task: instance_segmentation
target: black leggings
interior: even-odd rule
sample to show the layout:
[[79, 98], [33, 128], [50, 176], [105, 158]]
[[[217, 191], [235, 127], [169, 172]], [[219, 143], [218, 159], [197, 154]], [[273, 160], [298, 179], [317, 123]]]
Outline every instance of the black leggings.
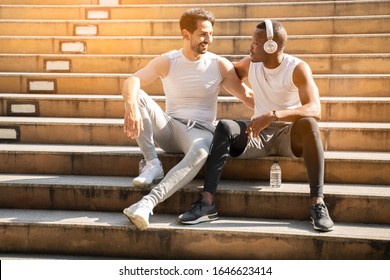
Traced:
[[[229, 156], [237, 157], [243, 153], [248, 142], [248, 138], [245, 132], [246, 128], [245, 123], [241, 121], [225, 120], [221, 120], [217, 125], [211, 147], [209, 156], [206, 163], [204, 190], [213, 194], [216, 192], [223, 168], [227, 161]], [[296, 157], [303, 157], [308, 174], [310, 189], [310, 193], [311, 197], [323, 197], [324, 171], [324, 155], [322, 143], [318, 126], [314, 118], [302, 118], [292, 124], [291, 135], [291, 147], [292, 151]]]

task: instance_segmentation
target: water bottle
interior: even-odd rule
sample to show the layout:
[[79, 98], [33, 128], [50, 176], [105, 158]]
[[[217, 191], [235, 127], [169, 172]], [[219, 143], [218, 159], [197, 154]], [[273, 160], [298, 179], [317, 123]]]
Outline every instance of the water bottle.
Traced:
[[270, 174], [270, 187], [275, 188], [277, 188], [281, 186], [281, 177], [282, 179], [281, 169], [278, 163], [278, 161], [274, 161], [272, 167], [271, 165]]

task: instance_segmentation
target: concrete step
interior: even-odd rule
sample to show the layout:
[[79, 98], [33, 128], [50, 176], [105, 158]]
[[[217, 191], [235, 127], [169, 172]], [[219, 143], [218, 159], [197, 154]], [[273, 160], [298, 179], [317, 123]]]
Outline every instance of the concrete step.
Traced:
[[[116, 176], [138, 176], [138, 163], [142, 156], [137, 146], [116, 146], [76, 145], [49, 145], [27, 144], [1, 144], [0, 149], [0, 161], [5, 163], [0, 166], [1, 173], [83, 175]], [[325, 156], [325, 183], [366, 184], [388, 184], [390, 180], [390, 152], [358, 152], [326, 151]], [[284, 172], [283, 177], [286, 182], [300, 182], [307, 181], [306, 170], [302, 159], [278, 158], [269, 157], [258, 159], [232, 159], [227, 163], [221, 178], [240, 180], [269, 180], [269, 169], [275, 159], [279, 160], [281, 167]], [[183, 158], [183, 154], [169, 154], [157, 149], [166, 173]], [[202, 177], [203, 172], [197, 174]]]
[[129, 138], [123, 133], [123, 119], [114, 119], [58, 118], [40, 118], [0, 117], [0, 143], [11, 142], [15, 143], [50, 144], [64, 144], [87, 145], [137, 145], [136, 141]]
[[[28, 174], [0, 174], [0, 204], [3, 208], [24, 209], [73, 210], [120, 212], [125, 208], [136, 202], [149, 192], [151, 188], [137, 188], [132, 186], [133, 177], [50, 175]], [[233, 217], [243, 217], [281, 219], [308, 220], [309, 212], [309, 188], [307, 183], [293, 183], [283, 182], [280, 188], [270, 188], [268, 181], [255, 181], [221, 180], [216, 198], [219, 215]], [[327, 184], [324, 188], [326, 202], [332, 218], [335, 222], [362, 223], [389, 224], [390, 218], [390, 187], [385, 185]], [[196, 179], [155, 208], [154, 213], [161, 213], [178, 215], [186, 211], [189, 207], [198, 197], [203, 184], [202, 180]]]
[[[0, 117], [0, 132], [2, 136], [16, 135], [22, 143], [0, 143], [0, 150], [0, 240], [0, 253], [19, 253], [90, 255], [115, 258], [282, 259], [389, 259], [390, 245], [390, 187], [389, 117], [388, 62], [390, 52], [389, 1], [277, 1], [269, 0], [247, 2], [228, 0], [195, 1], [179, 0], [53, 0], [49, 1], [37, 0], [0, 0], [0, 94]], [[123, 104], [119, 93], [125, 78], [165, 50], [182, 47], [177, 20], [186, 8], [202, 6], [215, 13], [218, 20], [215, 27], [216, 37], [211, 50], [235, 61], [247, 53], [253, 29], [257, 20], [264, 17], [277, 18], [285, 23], [291, 36], [286, 51], [304, 58], [312, 66], [321, 94], [323, 120], [320, 124], [325, 148], [325, 196], [337, 229], [324, 235], [314, 231], [308, 221], [308, 191], [306, 171], [302, 160], [274, 157], [253, 160], [231, 159], [226, 166], [217, 199], [221, 219], [216, 222], [187, 227], [177, 224], [177, 217], [195, 200], [202, 185], [203, 169], [194, 181], [156, 208], [150, 229], [140, 233], [120, 211], [146, 194], [150, 188], [131, 188], [132, 177], [138, 175], [138, 163], [142, 156], [135, 142], [126, 138], [122, 132]], [[235, 115], [250, 117], [250, 112], [223, 91], [219, 105], [219, 117], [231, 118]], [[283, 186], [277, 190], [268, 187], [269, 169], [274, 159], [279, 160], [283, 173]], [[182, 154], [168, 154], [158, 150], [166, 172], [182, 159]], [[146, 89], [164, 107], [164, 100], [160, 83], [156, 82]]]
[[[89, 94], [106, 95], [119, 94], [124, 81], [128, 76], [127, 74], [103, 74], [77, 73], [14, 73], [0, 72], [0, 93], [41, 93], [72, 94]], [[344, 75], [340, 74], [332, 75], [324, 75], [321, 74], [313, 76], [319, 88], [320, 96], [347, 97], [389, 97], [389, 86], [390, 74], [372, 75], [358, 75]], [[157, 80], [153, 83], [143, 89], [151, 95], [160, 95], [163, 91], [161, 81]]]
[[328, 151], [375, 151], [382, 152], [380, 151], [390, 152], [390, 139], [390, 127], [390, 123], [380, 123], [338, 122], [320, 122], [319, 124], [324, 144], [324, 149]]
[[[49, 94], [5, 94], [0, 94], [0, 116], [20, 116], [29, 117], [33, 116], [48, 117], [92, 118], [123, 118], [124, 112], [122, 97], [119, 95], [71, 95]], [[344, 121], [349, 122], [390, 122], [390, 115], [387, 113], [390, 109], [390, 97], [321, 97], [322, 111], [322, 121], [333, 122], [340, 122]], [[233, 116], [239, 114], [248, 119], [251, 117], [251, 112], [239, 101], [236, 98], [227, 96], [219, 96], [218, 118], [233, 118]], [[163, 96], [153, 96], [153, 99], [164, 109], [165, 104]]]
[[359, 122], [389, 122], [388, 106], [390, 105], [390, 98], [382, 97], [375, 98], [365, 97], [321, 97], [322, 113], [322, 121], [339, 122], [339, 121], [352, 122], [358, 121]]
[[119, 5], [103, 7], [98, 5], [84, 5], [86, 6], [75, 5], [0, 5], [3, 19], [76, 19], [81, 20], [90, 19], [179, 19], [184, 10], [194, 7], [201, 7], [213, 12], [218, 19], [245, 18], [275, 18], [288, 16], [291, 17], [314, 17], [337, 16], [356, 16], [379, 15], [390, 15], [390, 6], [386, 0], [379, 0], [377, 1], [326, 1], [304, 2], [290, 2], [250, 3], [196, 4], [163, 4], [131, 5]]
[[[0, 36], [0, 53], [33, 54], [116, 54], [120, 55], [129, 54], [157, 55], [175, 49], [181, 49], [183, 40], [181, 36], [100, 36], [96, 37], [86, 36]], [[310, 54], [346, 54], [369, 53], [390, 53], [390, 33], [379, 33], [377, 34], [353, 34], [331, 35], [290, 35], [285, 49], [287, 53], [304, 54], [308, 53], [307, 46], [310, 46]], [[244, 36], [214, 36], [214, 40], [209, 50], [222, 55], [227, 54], [233, 54], [240, 55], [248, 53], [251, 40], [249, 34]]]
[[[53, 54], [49, 55], [41, 54], [0, 54], [0, 72], [60, 72], [65, 73], [69, 72], [74, 73], [133, 73], [143, 67], [153, 59], [156, 55], [92, 55], [86, 54], [82, 55], [76, 54]], [[304, 60], [310, 65], [314, 74], [389, 74], [390, 53], [385, 54], [294, 54], [295, 56]], [[245, 55], [225, 55], [223, 56], [232, 61], [237, 61], [245, 57]]]
[[[23, 20], [25, 19], [14, 20], [0, 19], [0, 34], [4, 36], [83, 36], [87, 35], [94, 36], [180, 36], [179, 19], [151, 20], [110, 20], [106, 21], [98, 20]], [[284, 24], [290, 35], [351, 34], [390, 33], [390, 16], [386, 15], [375, 15], [371, 16], [349, 16], [325, 17], [276, 18]], [[259, 22], [259, 18], [246, 18], [240, 19], [232, 18], [230, 19], [217, 19], [214, 28], [214, 34], [220, 36], [235, 36], [250, 35]]]
[[135, 229], [123, 214], [91, 211], [56, 211], [0, 209], [0, 227], [3, 234], [0, 237], [0, 252], [59, 254], [92, 255], [156, 259], [224, 259], [389, 259], [390, 233], [390, 226], [386, 225], [338, 223], [334, 231], [324, 234], [320, 234], [314, 231], [308, 221], [239, 218], [221, 217], [218, 221], [190, 226], [185, 226], [178, 224], [176, 216], [157, 214], [151, 217], [151, 227], [142, 232]]
[[[92, 5], [113, 6], [118, 5], [141, 4], [166, 4], [168, 0], [50, 0], [50, 5]], [[181, 4], [185, 3], [189, 4], [212, 3], [247, 3], [246, 0], [195, 0], [169, 0], [168, 2], [171, 4]], [[0, 4], [15, 5], [47, 5], [48, 0], [0, 0]], [[252, 0], [251, 3], [260, 3], [275, 2], [275, 0]], [[306, 1], [311, 2], [314, 0], [285, 0], [282, 2], [302, 2]]]
[[[28, 118], [18, 117], [0, 117], [0, 143], [47, 144], [95, 145], [136, 145], [135, 140], [131, 141], [123, 132], [123, 118], [118, 119], [64, 118], [46, 118], [32, 117]], [[363, 151], [390, 152], [390, 123], [365, 123], [355, 122], [351, 123], [343, 122], [319, 122], [324, 149], [331, 151]], [[229, 119], [244, 119], [241, 115], [229, 116]]]
[[[104, 0], [62, 0], [50, 0], [50, 5], [74, 5], [78, 4], [79, 5], [99, 5], [101, 1], [106, 1]], [[0, 4], [3, 5], [47, 5], [48, 0], [0, 0]], [[117, 1], [119, 0], [114, 0]]]

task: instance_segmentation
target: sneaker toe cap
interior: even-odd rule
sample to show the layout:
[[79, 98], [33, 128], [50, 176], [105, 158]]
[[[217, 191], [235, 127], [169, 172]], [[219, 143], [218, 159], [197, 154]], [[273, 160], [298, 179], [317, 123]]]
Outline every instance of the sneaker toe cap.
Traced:
[[186, 221], [191, 221], [196, 219], [199, 217], [195, 217], [193, 214], [189, 213], [184, 213], [179, 216], [179, 220], [183, 222]]
[[334, 229], [334, 224], [332, 220], [330, 219], [319, 219], [316, 224], [316, 227], [321, 230], [326, 231], [330, 231]]

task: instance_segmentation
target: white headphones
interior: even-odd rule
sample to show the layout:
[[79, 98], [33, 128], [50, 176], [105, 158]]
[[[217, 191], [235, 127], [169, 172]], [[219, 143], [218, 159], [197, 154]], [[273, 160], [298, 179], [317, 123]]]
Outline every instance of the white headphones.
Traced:
[[266, 27], [266, 32], [268, 41], [265, 42], [263, 47], [266, 53], [267, 52], [269, 54], [275, 53], [278, 47], [277, 43], [274, 41], [273, 40], [273, 27], [272, 22], [270, 19], [266, 19], [264, 20]]

